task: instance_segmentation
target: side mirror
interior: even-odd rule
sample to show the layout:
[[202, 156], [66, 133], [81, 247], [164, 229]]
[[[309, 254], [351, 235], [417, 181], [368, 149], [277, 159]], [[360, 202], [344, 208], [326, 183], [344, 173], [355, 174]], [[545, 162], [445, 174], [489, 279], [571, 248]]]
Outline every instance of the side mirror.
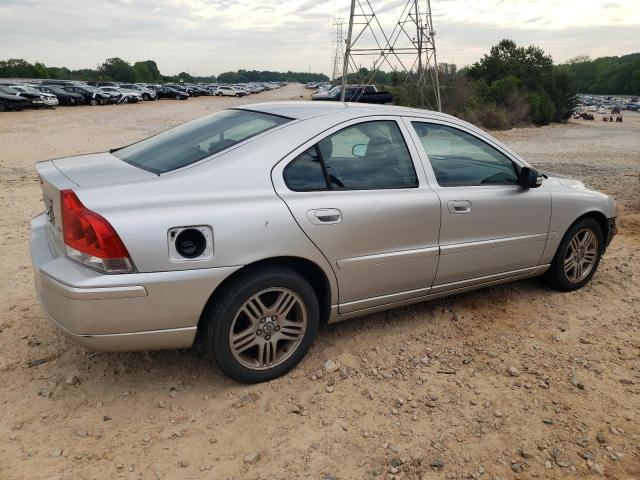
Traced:
[[537, 171], [528, 167], [522, 167], [520, 171], [519, 178], [519, 182], [522, 187], [526, 189], [531, 188], [537, 188], [542, 184], [543, 178]]
[[366, 153], [367, 148], [367, 144], [357, 144], [352, 146], [352, 155], [356, 157], [364, 157]]

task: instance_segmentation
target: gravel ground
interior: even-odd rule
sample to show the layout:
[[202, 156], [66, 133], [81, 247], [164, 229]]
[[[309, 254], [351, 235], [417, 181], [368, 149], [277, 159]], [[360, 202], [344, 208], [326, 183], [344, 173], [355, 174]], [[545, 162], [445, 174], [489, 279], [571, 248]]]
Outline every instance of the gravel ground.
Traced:
[[243, 386], [226, 379], [199, 350], [122, 354], [89, 353], [69, 342], [48, 324], [35, 298], [28, 248], [28, 223], [42, 208], [33, 162], [43, 159], [109, 149], [235, 103], [301, 97], [302, 88], [293, 86], [245, 99], [204, 98], [120, 106], [60, 108], [53, 112], [30, 111], [0, 114], [0, 445], [0, 479], [162, 478], [169, 479], [280, 479], [585, 478], [640, 479], [640, 236], [640, 115], [627, 115], [623, 124], [577, 121], [564, 125], [499, 132], [495, 135], [537, 166], [583, 179], [619, 199], [621, 232], [612, 244], [592, 282], [578, 293], [554, 293], [537, 280], [523, 281], [396, 310], [324, 328], [307, 358], [290, 375], [267, 384]]

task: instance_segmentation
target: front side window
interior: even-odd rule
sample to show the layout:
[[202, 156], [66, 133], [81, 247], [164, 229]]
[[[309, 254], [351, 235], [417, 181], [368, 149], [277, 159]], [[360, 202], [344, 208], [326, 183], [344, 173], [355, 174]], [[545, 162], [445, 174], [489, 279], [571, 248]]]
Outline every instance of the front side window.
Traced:
[[258, 112], [239, 110], [225, 110], [203, 118], [195, 120], [139, 142], [113, 152], [115, 156], [126, 162], [143, 169], [157, 173], [165, 173], [192, 164], [217, 153], [241, 142], [292, 120], [279, 116]]
[[458, 186], [503, 185], [514, 185], [518, 183], [517, 174], [513, 162], [506, 156], [482, 140], [466, 132], [447, 126], [422, 122], [411, 122], [427, 154], [439, 185], [447, 187]]
[[413, 188], [419, 185], [411, 157], [397, 122], [387, 120], [366, 122], [347, 127], [323, 139], [314, 146], [292, 161], [285, 170], [284, 175], [288, 187], [294, 190], [346, 189], [370, 189]]

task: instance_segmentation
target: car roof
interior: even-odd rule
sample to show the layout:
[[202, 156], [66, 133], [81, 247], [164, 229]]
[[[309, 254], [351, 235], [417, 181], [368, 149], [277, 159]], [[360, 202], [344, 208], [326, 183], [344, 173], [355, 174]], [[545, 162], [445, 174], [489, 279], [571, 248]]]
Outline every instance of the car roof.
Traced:
[[234, 108], [256, 111], [302, 120], [319, 116], [337, 114], [349, 116], [355, 118], [368, 115], [412, 115], [427, 116], [431, 118], [440, 118], [444, 120], [455, 120], [459, 124], [460, 120], [450, 115], [428, 110], [388, 105], [380, 105], [361, 103], [318, 101], [285, 101], [283, 102], [271, 102], [242, 105]]

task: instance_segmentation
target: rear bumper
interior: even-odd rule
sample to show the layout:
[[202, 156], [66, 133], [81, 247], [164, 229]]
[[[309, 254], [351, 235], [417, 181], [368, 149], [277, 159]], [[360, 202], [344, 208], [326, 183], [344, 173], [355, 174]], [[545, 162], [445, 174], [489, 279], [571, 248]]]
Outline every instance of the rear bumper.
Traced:
[[34, 283], [40, 303], [51, 322], [65, 334], [88, 349], [103, 351], [124, 351], [184, 348], [191, 346], [195, 338], [199, 318], [210, 295], [219, 284], [240, 267], [228, 267], [161, 272], [106, 275], [87, 268], [71, 260], [57, 252], [51, 239], [47, 218], [44, 213], [31, 222], [30, 247], [34, 272]]

